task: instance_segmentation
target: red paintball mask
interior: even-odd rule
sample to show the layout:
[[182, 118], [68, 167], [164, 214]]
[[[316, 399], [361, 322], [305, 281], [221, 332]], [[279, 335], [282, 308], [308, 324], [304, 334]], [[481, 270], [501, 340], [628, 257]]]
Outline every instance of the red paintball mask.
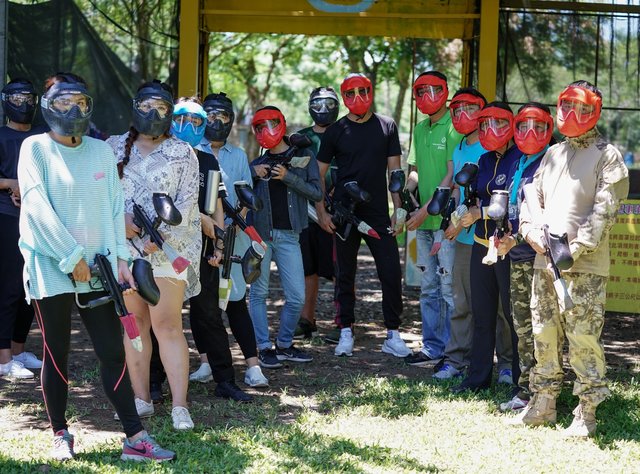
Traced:
[[506, 145], [513, 136], [513, 129], [514, 117], [511, 112], [499, 107], [491, 106], [482, 109], [478, 116], [479, 139], [483, 147], [489, 151], [494, 151], [499, 149]]
[[416, 105], [421, 112], [428, 115], [434, 115], [445, 104], [449, 93], [446, 81], [432, 74], [424, 74], [417, 78], [413, 86], [413, 95], [416, 101]]
[[277, 108], [263, 108], [256, 112], [252, 120], [252, 129], [260, 146], [266, 149], [270, 149], [276, 146], [284, 137], [286, 130], [286, 123], [284, 115]]
[[542, 151], [549, 143], [551, 139], [553, 130], [553, 120], [550, 114], [543, 110], [537, 107], [525, 107], [516, 115], [515, 120], [514, 140], [520, 150], [527, 155], [533, 155]]
[[340, 89], [344, 104], [350, 112], [356, 115], [361, 116], [367, 113], [371, 106], [373, 101], [373, 95], [372, 84], [368, 78], [359, 74], [355, 74], [347, 77], [342, 83]]
[[453, 126], [460, 134], [467, 135], [476, 130], [478, 125], [478, 119], [479, 113], [486, 103], [483, 99], [472, 94], [463, 93], [458, 95], [453, 98], [449, 108]]
[[577, 137], [582, 135], [596, 126], [601, 114], [602, 104], [602, 100], [597, 94], [590, 90], [579, 86], [569, 86], [559, 95], [557, 106], [557, 125], [560, 132], [567, 137]]

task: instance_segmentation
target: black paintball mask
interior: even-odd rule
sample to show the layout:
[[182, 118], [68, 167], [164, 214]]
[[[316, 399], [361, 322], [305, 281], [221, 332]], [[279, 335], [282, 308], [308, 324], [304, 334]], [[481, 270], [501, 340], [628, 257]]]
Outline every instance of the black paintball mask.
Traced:
[[173, 97], [170, 91], [163, 88], [160, 82], [153, 82], [140, 89], [133, 100], [133, 111], [132, 122], [135, 129], [142, 134], [148, 135], [154, 137], [158, 137], [168, 132], [171, 125], [173, 112]]
[[311, 93], [308, 104], [308, 111], [315, 124], [322, 127], [327, 127], [337, 120], [339, 109], [339, 100], [336, 93], [333, 89], [322, 87], [320, 87], [313, 90]]
[[6, 117], [13, 122], [24, 124], [31, 124], [34, 118], [38, 97], [32, 84], [26, 80], [16, 80], [18, 81], [5, 85], [1, 92], [2, 107]]
[[207, 115], [207, 122], [205, 130], [205, 136], [208, 140], [213, 141], [225, 142], [230, 134], [235, 118], [232, 101], [222, 92], [208, 95], [203, 102], [203, 107]]
[[58, 82], [52, 85], [42, 98], [41, 103], [41, 108], [43, 116], [51, 130], [62, 136], [79, 137], [85, 135], [88, 131], [91, 117], [93, 110], [93, 101], [88, 92], [85, 84], [74, 80], [67, 82]]

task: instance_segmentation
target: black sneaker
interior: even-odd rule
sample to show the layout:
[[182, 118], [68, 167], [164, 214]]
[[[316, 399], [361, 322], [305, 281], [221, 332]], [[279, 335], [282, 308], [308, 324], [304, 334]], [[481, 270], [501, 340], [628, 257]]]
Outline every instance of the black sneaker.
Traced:
[[227, 399], [231, 399], [238, 402], [248, 403], [253, 401], [253, 397], [245, 392], [241, 389], [232, 381], [225, 381], [217, 384], [214, 394], [218, 397]]
[[431, 358], [421, 351], [419, 351], [409, 355], [404, 358], [406, 364], [413, 366], [419, 366], [419, 367], [436, 364], [441, 358]]
[[300, 339], [310, 339], [318, 335], [317, 325], [304, 318], [300, 318], [294, 334], [293, 339], [299, 340]]
[[150, 382], [149, 389], [150, 387], [150, 393], [151, 401], [155, 404], [160, 404], [164, 402], [164, 398], [162, 390], [162, 384], [155, 382]]
[[314, 359], [310, 355], [298, 349], [293, 345], [288, 348], [284, 349], [280, 348], [276, 344], [276, 355], [278, 360], [285, 360], [302, 363], [310, 362]]
[[264, 368], [279, 368], [283, 366], [279, 359], [276, 355], [276, 351], [273, 349], [267, 349], [263, 350], [260, 350], [258, 355], [259, 361], [260, 366]]
[[[326, 334], [323, 339], [326, 343], [333, 344], [338, 344], [340, 340], [341, 330], [342, 329], [338, 327], [334, 327], [331, 331]], [[353, 331], [353, 326], [352, 329]]]

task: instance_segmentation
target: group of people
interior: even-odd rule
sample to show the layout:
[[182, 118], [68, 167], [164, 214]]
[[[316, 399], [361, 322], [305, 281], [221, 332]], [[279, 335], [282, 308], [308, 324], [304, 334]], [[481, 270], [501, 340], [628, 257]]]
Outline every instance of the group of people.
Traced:
[[[600, 341], [608, 266], [608, 231], [628, 190], [628, 175], [619, 152], [602, 138], [596, 128], [602, 106], [601, 93], [585, 80], [568, 85], [558, 99], [557, 126], [565, 140], [553, 146], [553, 119], [548, 107], [534, 102], [523, 105], [515, 116], [507, 103], [488, 101], [473, 87], [457, 90], [450, 102], [446, 76], [430, 70], [417, 77], [412, 90], [418, 109], [428, 117], [415, 127], [406, 175], [402, 168], [398, 128], [392, 119], [373, 111], [373, 86], [363, 74], [349, 74], [339, 88], [347, 113], [339, 119], [340, 96], [331, 86], [314, 88], [307, 103], [314, 125], [288, 136], [286, 118], [280, 109], [270, 105], [255, 111], [250, 125], [263, 152], [250, 162], [243, 150], [227, 142], [235, 119], [232, 100], [223, 93], [174, 100], [170, 86], [155, 80], [139, 87], [133, 101], [131, 129], [104, 142], [87, 135], [94, 103], [84, 80], [72, 72], [49, 76], [39, 105], [49, 129], [31, 127], [39, 97], [30, 81], [14, 79], [2, 89], [2, 104], [8, 121], [0, 136], [0, 221], [4, 223], [0, 320], [0, 374], [27, 379], [40, 367], [44, 400], [54, 434], [53, 458], [64, 460], [74, 457], [74, 440], [67, 425], [68, 365], [72, 305], [76, 305], [93, 343], [105, 391], [126, 434], [121, 459], [162, 461], [175, 459], [175, 453], [162, 447], [143, 429], [140, 419], [154, 414], [154, 402], [163, 401], [162, 384], [166, 376], [171, 391], [173, 427], [179, 431], [194, 428], [187, 404], [188, 381], [216, 381], [215, 395], [247, 403], [253, 398], [236, 384], [223, 309], [248, 366], [243, 382], [252, 388], [269, 386], [261, 368], [279, 369], [284, 361], [311, 363], [311, 355], [295, 346], [293, 340], [317, 335], [315, 312], [320, 277], [335, 281], [335, 324], [324, 340], [335, 344], [335, 356], [353, 356], [357, 258], [362, 238], [373, 255], [382, 291], [382, 312], [387, 335], [380, 349], [415, 366], [435, 365], [435, 380], [462, 378], [454, 392], [487, 389], [492, 382], [494, 350], [503, 361], [498, 380], [513, 384], [513, 397], [500, 408], [521, 412], [514, 422], [533, 425], [556, 421], [555, 400], [562, 384], [562, 343], [567, 337], [580, 402], [568, 434], [583, 437], [595, 431], [595, 408], [608, 394], [604, 376], [604, 355]], [[405, 226], [417, 232], [418, 266], [422, 271], [420, 303], [424, 347], [413, 354], [399, 334], [403, 305], [400, 258], [396, 237]], [[549, 247], [543, 228], [555, 235], [565, 235], [574, 265], [561, 273], [575, 306], [563, 308], [554, 293], [555, 276], [545, 260]], [[112, 296], [96, 268], [97, 254], [107, 258], [119, 283], [130, 319], [123, 338]], [[275, 342], [271, 336], [267, 312], [271, 260], [277, 264], [284, 295]], [[159, 296], [154, 302], [139, 291], [134, 260], [148, 261]], [[188, 350], [180, 311], [188, 299], [192, 334], [202, 365], [190, 375]], [[44, 339], [42, 362], [23, 348], [34, 314]], [[244, 257], [223, 272], [225, 244]], [[495, 196], [502, 193], [508, 204], [500, 222], [496, 217]], [[239, 205], [238, 189], [252, 188], [250, 209]], [[140, 213], [148, 215], [152, 229], [141, 222]]]
[[[456, 91], [447, 107], [448, 91], [446, 77], [435, 70], [422, 73], [414, 83], [413, 91], [418, 109], [429, 117], [416, 126], [409, 158], [408, 191], [419, 190], [419, 207], [406, 222], [408, 229], [417, 229], [417, 264], [422, 270], [420, 302], [423, 326], [423, 348], [405, 359], [412, 365], [434, 364], [435, 380], [461, 378], [452, 392], [477, 391], [491, 387], [495, 352], [499, 360], [506, 347], [512, 346], [511, 368], [500, 369], [498, 380], [513, 384], [512, 398], [499, 406], [502, 411], [520, 411], [511, 424], [537, 425], [556, 422], [556, 399], [563, 383], [562, 356], [565, 337], [569, 344], [569, 362], [576, 375], [574, 393], [580, 400], [565, 436], [590, 437], [596, 430], [595, 408], [609, 395], [605, 380], [605, 360], [601, 340], [609, 263], [608, 233], [615, 220], [620, 202], [628, 196], [628, 171], [618, 150], [601, 136], [596, 126], [603, 108], [601, 91], [585, 80], [569, 84], [558, 96], [556, 119], [558, 131], [565, 139], [557, 144], [553, 137], [554, 123], [549, 107], [537, 102], [526, 103], [514, 114], [507, 102], [488, 102], [480, 92], [470, 87]], [[453, 202], [448, 214], [445, 207], [450, 195]]]

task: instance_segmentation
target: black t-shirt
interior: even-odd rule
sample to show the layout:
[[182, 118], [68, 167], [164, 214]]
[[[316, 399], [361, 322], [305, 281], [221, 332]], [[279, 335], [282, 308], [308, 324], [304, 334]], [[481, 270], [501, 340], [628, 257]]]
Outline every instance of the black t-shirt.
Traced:
[[[205, 213], [204, 206], [205, 208], [205, 201], [207, 189], [207, 184], [209, 171], [220, 171], [219, 162], [215, 156], [201, 150], [196, 150], [199, 164], [199, 190], [198, 203], [200, 212]], [[218, 197], [221, 198], [227, 197], [227, 194], [225, 186], [221, 177], [220, 176], [218, 192]]]
[[[24, 140], [30, 136], [46, 132], [48, 128], [40, 126], [31, 128], [31, 130], [25, 132], [13, 130], [6, 125], [0, 128], [0, 178], [17, 179], [17, 170], [20, 148]], [[0, 213], [7, 215], [19, 216], [19, 208], [14, 205], [7, 190], [2, 190], [0, 193]]]
[[[288, 210], [287, 187], [285, 183], [281, 180], [275, 179], [270, 179], [268, 184], [269, 186], [269, 196], [271, 208], [272, 220], [272, 225], [274, 229], [288, 230], [292, 229]], [[290, 149], [280, 154], [273, 154], [267, 150], [266, 157], [274, 159], [284, 159], [285, 157], [290, 151]], [[299, 157], [299, 152], [294, 154]]]
[[379, 231], [389, 225], [389, 214], [387, 180], [388, 157], [401, 155], [401, 150], [397, 127], [393, 119], [374, 113], [365, 123], [359, 123], [349, 120], [346, 115], [327, 128], [322, 140], [317, 160], [329, 164], [334, 158], [337, 169], [337, 180], [335, 184], [334, 199], [346, 201], [344, 187], [344, 182], [357, 181], [360, 187], [371, 195], [371, 202], [358, 205], [355, 213]]

